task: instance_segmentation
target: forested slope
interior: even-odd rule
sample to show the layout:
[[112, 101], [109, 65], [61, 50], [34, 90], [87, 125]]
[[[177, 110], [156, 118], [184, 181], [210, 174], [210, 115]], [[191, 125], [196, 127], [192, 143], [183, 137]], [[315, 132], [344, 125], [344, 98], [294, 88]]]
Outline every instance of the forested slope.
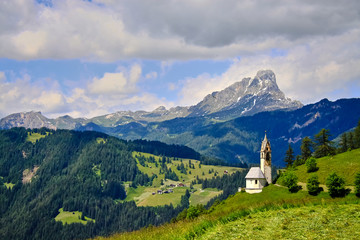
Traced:
[[[161, 147], [151, 147], [151, 142], [128, 142], [96, 132], [80, 132], [65, 130], [52, 131], [47, 129], [29, 130], [22, 128], [0, 131], [0, 239], [50, 239], [81, 239], [87, 238], [98, 235], [106, 235], [114, 232], [129, 231], [149, 225], [158, 225], [168, 221], [189, 205], [188, 197], [184, 195], [180, 205], [176, 207], [171, 206], [151, 207], [137, 207], [133, 201], [121, 203], [117, 200], [123, 199], [125, 194], [123, 183], [130, 180], [134, 186], [151, 184], [152, 178], [140, 171], [132, 154], [133, 149], [157, 149], [159, 154], [166, 151], [174, 155], [182, 149], [181, 154], [190, 157], [195, 154], [200, 159], [199, 154], [190, 149], [178, 146], [161, 145]], [[64, 224], [60, 221], [54, 221], [61, 208], [66, 213], [79, 214], [83, 220], [87, 219], [92, 220], [87, 222], [79, 220], [72, 224]]]

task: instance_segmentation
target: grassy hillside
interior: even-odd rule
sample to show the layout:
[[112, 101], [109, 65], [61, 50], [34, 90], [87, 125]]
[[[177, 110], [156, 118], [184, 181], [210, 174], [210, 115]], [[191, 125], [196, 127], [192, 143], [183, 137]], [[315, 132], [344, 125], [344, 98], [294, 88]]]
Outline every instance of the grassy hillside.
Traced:
[[[319, 169], [316, 173], [318, 176], [321, 184], [325, 184], [326, 179], [330, 173], [335, 172], [339, 175], [345, 178], [345, 183], [350, 186], [354, 185], [355, 177], [356, 173], [360, 172], [360, 149], [356, 149], [351, 151], [350, 151], [333, 156], [330, 156], [317, 159], [317, 165]], [[315, 173], [307, 173], [307, 168], [304, 164], [300, 166], [298, 166], [295, 172], [298, 177], [300, 182], [306, 183], [309, 176]]]
[[[161, 157], [152, 154], [139, 152], [133, 152], [133, 156], [137, 159], [137, 166], [141, 172], [146, 174], [150, 177], [155, 174], [158, 176], [153, 181], [151, 186], [134, 188], [127, 186], [127, 197], [124, 201], [130, 201], [134, 200], [138, 206], [156, 206], [168, 204], [172, 204], [175, 206], [179, 204], [182, 196], [185, 194], [186, 189], [192, 192], [190, 199], [190, 205], [204, 204], [222, 192], [216, 189], [201, 189], [201, 184], [195, 184], [191, 190], [190, 186], [192, 181], [196, 179], [209, 179], [215, 176], [222, 176], [225, 174], [231, 174], [237, 171], [243, 171], [243, 168], [224, 166], [202, 165], [199, 160], [176, 158], [168, 158], [170, 162], [166, 163], [166, 167], [171, 169], [179, 177], [179, 181], [175, 181], [165, 178], [165, 174], [161, 170]], [[157, 194], [157, 190], [166, 190], [171, 188], [174, 193], [164, 194]], [[183, 163], [186, 169], [186, 174], [177, 169]], [[182, 182], [186, 187], [171, 187], [171, 185], [176, 185]], [[138, 157], [143, 156], [146, 160], [141, 164], [140, 163]], [[150, 157], [154, 159], [154, 162], [149, 161]], [[192, 168], [189, 167], [191, 163]]]
[[[238, 193], [210, 209], [208, 213], [192, 220], [185, 220], [157, 227], [145, 228], [134, 232], [119, 234], [106, 238], [95, 238], [108, 240], [133, 239], [234, 239], [242, 238], [249, 239], [254, 239], [255, 237], [244, 235], [249, 228], [253, 233], [257, 232], [257, 236], [267, 239], [282, 238], [291, 236], [289, 232], [297, 227], [296, 222], [299, 221], [299, 227], [294, 234], [293, 237], [301, 238], [301, 232], [309, 231], [309, 237], [314, 239], [318, 238], [341, 237], [351, 239], [355, 234], [359, 234], [358, 228], [359, 226], [358, 215], [359, 205], [343, 205], [347, 203], [359, 204], [360, 200], [352, 193], [345, 198], [331, 199], [328, 194], [323, 192], [317, 196], [310, 196], [306, 191], [300, 191], [294, 194], [290, 193], [286, 188], [271, 185], [263, 189], [262, 193], [258, 194]], [[341, 229], [347, 227], [346, 231], [337, 236], [333, 229]]]
[[227, 224], [220, 224], [205, 233], [200, 239], [212, 239], [210, 240], [223, 239], [359, 239], [360, 235], [359, 226], [360, 228], [360, 206], [357, 204], [339, 205], [335, 204], [326, 206], [305, 206], [297, 208], [285, 209], [277, 209], [266, 211], [262, 211], [254, 213]]

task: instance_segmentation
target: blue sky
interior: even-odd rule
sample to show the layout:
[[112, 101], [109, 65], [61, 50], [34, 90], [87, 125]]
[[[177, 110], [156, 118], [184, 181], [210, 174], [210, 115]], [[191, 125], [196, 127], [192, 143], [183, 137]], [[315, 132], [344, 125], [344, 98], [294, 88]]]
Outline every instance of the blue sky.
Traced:
[[360, 97], [360, 1], [348, 1], [344, 4], [337, 1], [293, 1], [289, 2], [270, 0], [237, 1], [205, 0], [201, 1], [153, 0], [94, 0], [90, 1], [76, 0], [50, 0], [42, 1], [20, 0], [5, 0], [0, 2], [0, 118], [15, 112], [38, 110], [50, 118], [68, 114], [74, 117], [90, 117], [122, 110], [152, 110], [161, 105], [169, 107], [194, 105], [210, 93], [221, 90], [244, 77], [253, 77], [259, 69], [271, 69], [275, 72], [279, 86], [286, 96], [307, 103], [315, 102], [325, 97], [334, 100], [340, 98]]

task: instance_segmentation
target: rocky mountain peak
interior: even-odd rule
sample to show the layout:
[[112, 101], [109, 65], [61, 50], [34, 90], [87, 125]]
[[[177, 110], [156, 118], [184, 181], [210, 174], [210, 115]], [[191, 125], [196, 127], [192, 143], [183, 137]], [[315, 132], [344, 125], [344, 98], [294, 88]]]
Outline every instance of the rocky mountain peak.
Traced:
[[17, 127], [37, 128], [46, 127], [52, 129], [56, 129], [55, 125], [48, 119], [41, 114], [41, 112], [29, 111], [31, 112], [24, 112], [12, 114], [0, 120], [0, 127], [6, 129], [6, 128]]
[[276, 76], [272, 70], [259, 70], [254, 78], [245, 78], [240, 81], [233, 84], [227, 88], [219, 92], [214, 92], [206, 96], [203, 101], [191, 108], [191, 116], [199, 116], [203, 115], [216, 114], [219, 118], [223, 118], [227, 119], [236, 116], [252, 115], [258, 112], [265, 111], [269, 111], [279, 109], [295, 109], [302, 106], [301, 102], [293, 101], [285, 97], [284, 93], [279, 88], [276, 82]]
[[74, 119], [68, 116], [60, 117], [56, 119], [49, 119], [45, 117], [39, 112], [33, 112], [13, 114], [0, 120], [0, 128], [22, 127], [31, 128], [39, 128], [43, 127], [56, 128], [74, 129], [92, 122], [100, 126], [107, 127], [114, 127], [135, 122], [145, 125], [150, 122], [159, 122], [178, 118], [204, 116], [208, 116], [216, 119], [227, 120], [243, 116], [249, 116], [264, 111], [271, 111], [279, 109], [296, 109], [302, 107], [301, 103], [285, 97], [284, 93], [279, 89], [276, 80], [276, 76], [272, 70], [259, 70], [254, 78], [248, 77], [234, 83], [223, 90], [209, 94], [199, 103], [190, 107], [174, 107], [167, 109], [162, 105], [151, 112], [141, 111], [131, 112], [133, 111], [121, 111], [114, 113], [87, 119], [80, 118]]
[[256, 75], [255, 78], [256, 78], [263, 81], [265, 80], [269, 80], [274, 83], [276, 83], [276, 79], [275, 74], [272, 70], [259, 70]]
[[164, 107], [164, 106], [160, 106], [153, 111], [154, 112], [160, 112], [168, 110]]

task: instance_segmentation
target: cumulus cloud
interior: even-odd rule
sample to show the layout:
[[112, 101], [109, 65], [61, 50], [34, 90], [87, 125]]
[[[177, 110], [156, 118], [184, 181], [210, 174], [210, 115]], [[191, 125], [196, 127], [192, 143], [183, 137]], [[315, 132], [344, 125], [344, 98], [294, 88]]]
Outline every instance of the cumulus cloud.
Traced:
[[41, 81], [32, 81], [30, 76], [26, 74], [12, 82], [8, 82], [4, 73], [0, 73], [0, 115], [4, 116], [11, 113], [16, 112], [28, 111], [30, 109], [35, 110], [39, 110], [46, 112], [50, 114], [55, 113], [62, 112], [66, 111], [65, 99], [62, 93], [59, 91], [57, 81], [50, 81], [49, 83]]
[[277, 56], [272, 56], [269, 54], [262, 54], [254, 56], [247, 56], [239, 59], [235, 59], [229, 69], [222, 74], [213, 76], [205, 73], [193, 78], [183, 79], [183, 87], [180, 93], [181, 103], [188, 105], [194, 104], [201, 100], [207, 94], [212, 92], [221, 90], [233, 83], [241, 80], [245, 77], [254, 77], [259, 69], [271, 69], [275, 72], [280, 89], [289, 97], [307, 103], [318, 101], [319, 99], [329, 97], [334, 90], [341, 91], [335, 96], [338, 98], [347, 98], [351, 88], [355, 86], [360, 89], [359, 79], [360, 75], [360, 52], [353, 49], [359, 49], [360, 30], [353, 30], [342, 34], [327, 38], [321, 37], [313, 38], [307, 44], [303, 44], [286, 50], [286, 52]]
[[46, 59], [79, 59], [87, 61], [104, 62], [143, 59], [159, 60], [161, 66], [158, 72], [149, 72], [142, 77], [141, 65], [136, 64], [128, 69], [121, 68], [90, 79], [84, 86], [76, 85], [72, 91], [64, 93], [55, 79], [46, 84], [41, 80], [33, 80], [30, 76], [24, 75], [18, 79], [7, 80], [4, 74], [0, 75], [0, 114], [31, 109], [52, 113], [71, 113], [78, 115], [92, 116], [122, 109], [143, 109], [150, 110], [159, 105], [171, 106], [175, 104], [136, 87], [141, 79], [166, 78], [166, 74], [173, 68], [173, 62], [197, 59], [235, 59], [227, 71], [216, 75], [211, 75], [206, 72], [197, 76], [191, 76], [179, 82], [170, 82], [166, 85], [171, 92], [180, 89], [177, 105], [188, 105], [195, 104], [212, 91], [218, 91], [245, 77], [253, 77], [259, 69], [272, 69], [276, 73], [279, 86], [287, 96], [305, 103], [316, 101], [338, 90], [337, 97], [346, 97], [352, 85], [359, 88], [360, 68], [360, 13], [360, 0], [339, 1], [333, 0], [307, 1], [248, 0], [244, 1], [228, 0], [179, 1], [175, 0], [125, 0], [121, 1], [109, 0], [84, 1], [80, 0], [54, 0], [49, 4], [43, 4], [38, 1], [18, 0], [2, 0], [0, 4], [0, 58], [23, 60]]
[[358, 29], [360, 24], [359, 8], [360, 2], [356, 0], [350, 0], [345, 3], [337, 1], [304, 1], [300, 0], [287, 2], [271, 0], [239, 1], [234, 0], [196, 1], [156, 0], [142, 1], [138, 0], [110, 1], [53, 0], [51, 6], [38, 3], [34, 1], [16, 0], [5, 0], [0, 3], [0, 17], [5, 21], [0, 21], [0, 56], [9, 58], [22, 59], [55, 58], [78, 58], [92, 60], [109, 61], [132, 58], [142, 58], [164, 60], [224, 58], [264, 51], [274, 48], [285, 48], [307, 42], [309, 37], [327, 36], [335, 36], [354, 29]]
[[48, 117], [55, 117], [67, 114], [74, 117], [92, 117], [122, 110], [146, 110], [150, 111], [161, 105], [168, 107], [174, 106], [175, 104], [148, 92], [140, 91], [137, 88], [138, 81], [142, 78], [141, 74], [142, 70], [140, 65], [135, 64], [128, 69], [122, 68], [122, 72], [106, 73], [100, 78], [89, 79], [88, 83], [83, 87], [76, 87], [68, 92], [64, 91], [58, 82], [52, 79], [31, 79], [31, 76], [26, 74], [21, 77], [11, 81], [7, 80], [5, 72], [0, 72], [0, 118], [15, 112], [31, 111], [30, 110], [40, 111]]
[[138, 64], [131, 67], [129, 74], [125, 75], [124, 72], [114, 73], [105, 73], [103, 77], [99, 79], [98, 78], [94, 78], [88, 87], [90, 93], [95, 94], [104, 94], [117, 95], [121, 94], [126, 95], [134, 93], [136, 90], [136, 84], [139, 79], [141, 75], [141, 68]]

